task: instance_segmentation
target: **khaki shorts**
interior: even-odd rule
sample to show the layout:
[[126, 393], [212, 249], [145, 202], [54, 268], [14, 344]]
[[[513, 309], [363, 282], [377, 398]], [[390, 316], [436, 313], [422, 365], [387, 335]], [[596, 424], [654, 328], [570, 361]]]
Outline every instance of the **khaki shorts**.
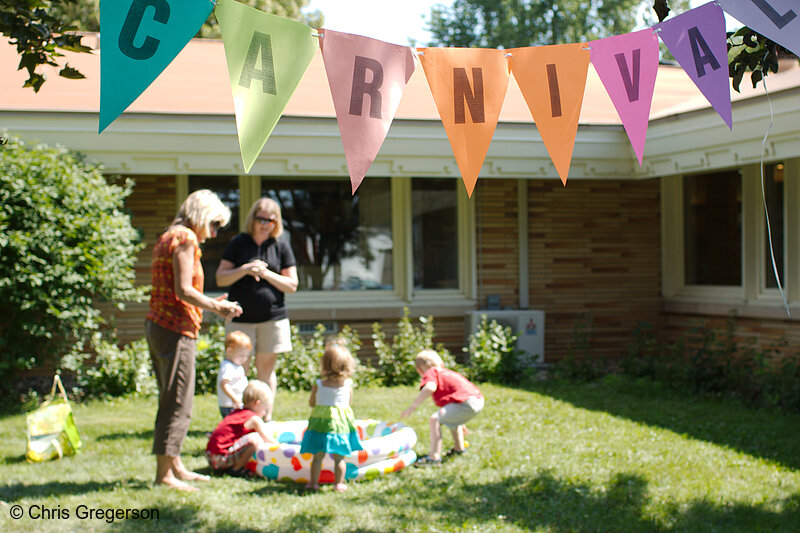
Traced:
[[478, 414], [482, 409], [484, 405], [484, 399], [477, 397], [469, 397], [464, 402], [458, 403], [451, 403], [444, 406], [437, 411], [438, 416], [440, 423], [454, 430], [459, 426], [464, 424]]
[[231, 322], [226, 325], [226, 334], [235, 331], [241, 331], [245, 333], [250, 337], [253, 347], [251, 351], [251, 355], [257, 353], [264, 354], [281, 353], [288, 352], [292, 350], [290, 323], [288, 318], [275, 321], [268, 321], [256, 323]]

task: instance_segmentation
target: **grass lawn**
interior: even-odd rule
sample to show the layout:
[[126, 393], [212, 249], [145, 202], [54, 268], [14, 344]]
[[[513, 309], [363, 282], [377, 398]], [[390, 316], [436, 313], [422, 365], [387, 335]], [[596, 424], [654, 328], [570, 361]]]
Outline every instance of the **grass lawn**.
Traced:
[[[151, 487], [155, 462], [150, 452], [155, 406], [153, 398], [88, 403], [75, 407], [75, 416], [86, 450], [78, 456], [43, 464], [25, 463], [25, 416], [7, 416], [0, 422], [0, 501], [0, 531], [358, 531], [362, 532], [494, 530], [503, 531], [756, 532], [800, 532], [800, 416], [773, 411], [750, 410], [728, 400], [700, 398], [613, 376], [598, 384], [539, 383], [531, 391], [484, 384], [486, 407], [470, 426], [470, 453], [447, 462], [442, 468], [408, 469], [379, 479], [351, 484], [348, 492], [339, 495], [329, 488], [317, 494], [304, 494], [299, 486], [262, 480], [215, 477], [193, 495]], [[415, 395], [413, 387], [356, 390], [354, 410], [358, 417], [394, 421]], [[205, 435], [219, 419], [214, 396], [197, 397], [190, 435], [184, 447], [184, 462], [204, 472]], [[158, 521], [79, 519], [75, 516], [79, 506], [97, 509], [157, 509]], [[279, 392], [275, 416], [280, 419], [303, 419], [308, 415], [307, 394]], [[427, 416], [434, 408], [428, 402], [409, 419], [419, 436], [417, 452], [428, 452]], [[26, 514], [46, 508], [54, 519], [31, 519]], [[14, 504], [22, 507], [26, 516], [16, 521], [9, 517]], [[56, 518], [67, 511], [69, 519]]]

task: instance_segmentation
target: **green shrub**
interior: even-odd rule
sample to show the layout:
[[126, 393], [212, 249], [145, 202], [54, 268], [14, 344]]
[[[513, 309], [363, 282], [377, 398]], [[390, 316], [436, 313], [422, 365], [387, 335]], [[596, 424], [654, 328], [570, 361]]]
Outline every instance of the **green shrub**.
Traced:
[[469, 336], [469, 345], [462, 350], [470, 355], [464, 370], [468, 378], [474, 381], [486, 381], [506, 383], [516, 383], [524, 372], [519, 360], [520, 353], [516, 349], [517, 336], [510, 327], [504, 327], [494, 320], [489, 322], [486, 315], [482, 315], [478, 330]]
[[[292, 324], [292, 351], [281, 355], [276, 371], [279, 388], [295, 391], [309, 390], [320, 376], [320, 361], [324, 352], [324, 347], [330, 336], [325, 334], [325, 325], [317, 324], [314, 333], [309, 337], [304, 339], [296, 326]], [[374, 370], [364, 366], [360, 362], [357, 354], [362, 344], [356, 332], [346, 325], [335, 337], [349, 349], [356, 362], [356, 370], [353, 377], [354, 382], [358, 385], [365, 385], [371, 381]]]
[[568, 347], [568, 353], [564, 358], [556, 362], [552, 369], [555, 377], [562, 379], [581, 381], [593, 381], [607, 373], [608, 369], [605, 362], [593, 357], [591, 347], [592, 317], [588, 315], [578, 315], [573, 324], [573, 329]]
[[93, 398], [119, 397], [133, 395], [149, 395], [157, 393], [157, 384], [152, 372], [152, 367], [147, 344], [144, 338], [137, 340], [122, 348], [96, 337], [94, 365], [87, 364], [89, 357], [85, 354], [69, 354], [62, 359], [60, 367], [73, 372], [78, 389], [73, 391], [81, 396]]
[[217, 394], [217, 377], [220, 364], [225, 356], [225, 329], [223, 323], [215, 321], [209, 327], [207, 332], [198, 335], [196, 347], [196, 377], [195, 394], [201, 394], [208, 393]]
[[455, 360], [448, 350], [440, 344], [433, 346], [434, 329], [432, 317], [419, 317], [421, 327], [414, 327], [410, 321], [408, 308], [404, 308], [404, 313], [398, 324], [398, 333], [393, 336], [392, 344], [386, 343], [386, 336], [378, 322], [372, 324], [372, 338], [378, 358], [377, 372], [379, 381], [386, 386], [401, 385], [411, 385], [419, 382], [419, 376], [416, 370], [414, 361], [417, 354], [424, 349], [434, 349], [443, 360], [445, 367], [452, 368], [456, 366]]
[[[0, 300], [3, 304], [3, 319], [0, 323], [0, 375], [8, 377], [18, 370], [33, 367], [50, 357], [58, 359], [65, 354], [89, 351], [88, 342], [99, 329], [102, 321], [96, 302], [113, 302], [121, 307], [123, 302], [143, 300], [145, 288], [134, 286], [136, 253], [141, 247], [138, 234], [124, 210], [124, 200], [132, 192], [133, 184], [129, 179], [122, 186], [108, 183], [98, 166], [85, 162], [82, 157], [63, 148], [26, 144], [15, 136], [3, 136], [7, 143], [0, 148]], [[4, 378], [2, 387], [8, 387], [13, 380]]]

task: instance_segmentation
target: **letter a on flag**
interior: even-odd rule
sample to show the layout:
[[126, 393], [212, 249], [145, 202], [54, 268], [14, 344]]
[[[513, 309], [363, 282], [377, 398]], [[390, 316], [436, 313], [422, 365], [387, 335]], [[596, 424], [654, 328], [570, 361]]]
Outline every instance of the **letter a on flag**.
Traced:
[[658, 38], [653, 30], [649, 28], [644, 30], [589, 42], [591, 49], [590, 56], [591, 62], [595, 69], [612, 101], [624, 126], [640, 165], [642, 164], [647, 128], [658, 68], [659, 54]]
[[508, 64], [502, 50], [469, 48], [421, 48], [421, 61], [428, 83], [441, 118], [469, 196], [471, 196], [493, 135], [507, 90], [509, 77]]
[[740, 21], [744, 22], [750, 28], [788, 49], [796, 55], [800, 55], [800, 3], [796, 0], [720, 0], [722, 9]]
[[234, 103], [238, 135], [245, 173], [249, 172], [278, 121], [285, 107], [312, 59], [317, 47], [317, 41], [308, 25], [263, 12], [232, 0], [219, 0], [215, 12], [222, 34]]
[[562, 183], [566, 184], [577, 132], [590, 58], [590, 54], [583, 43], [509, 49], [511, 70], [518, 84], [533, 117], [535, 123]]
[[335, 109], [351, 181], [353, 194], [361, 183], [384, 141], [401, 99], [407, 83], [415, 68], [415, 59], [411, 48], [392, 44], [366, 37], [323, 29], [320, 45]]
[[681, 14], [654, 26], [658, 30], [661, 39], [675, 58], [728, 126], [732, 129], [732, 116], [729, 83], [725, 21], [722, 9], [718, 4], [711, 2]]
[[137, 99], [171, 62], [192, 38], [208, 18], [214, 7], [212, 0], [104, 0], [100, 5], [101, 50], [100, 54], [101, 68], [99, 129], [100, 133]]

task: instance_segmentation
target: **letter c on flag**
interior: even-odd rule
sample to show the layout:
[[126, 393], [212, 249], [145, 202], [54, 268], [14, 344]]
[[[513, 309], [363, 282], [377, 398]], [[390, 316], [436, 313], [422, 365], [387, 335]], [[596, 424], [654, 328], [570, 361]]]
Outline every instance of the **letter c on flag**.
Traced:
[[120, 32], [118, 43], [121, 52], [132, 59], [139, 60], [146, 60], [150, 58], [156, 53], [160, 40], [150, 36], [146, 36], [142, 45], [138, 47], [134, 45], [134, 40], [143, 20], [145, 11], [149, 6], [154, 8], [153, 20], [163, 24], [167, 24], [170, 14], [170, 6], [167, 0], [133, 0]]

